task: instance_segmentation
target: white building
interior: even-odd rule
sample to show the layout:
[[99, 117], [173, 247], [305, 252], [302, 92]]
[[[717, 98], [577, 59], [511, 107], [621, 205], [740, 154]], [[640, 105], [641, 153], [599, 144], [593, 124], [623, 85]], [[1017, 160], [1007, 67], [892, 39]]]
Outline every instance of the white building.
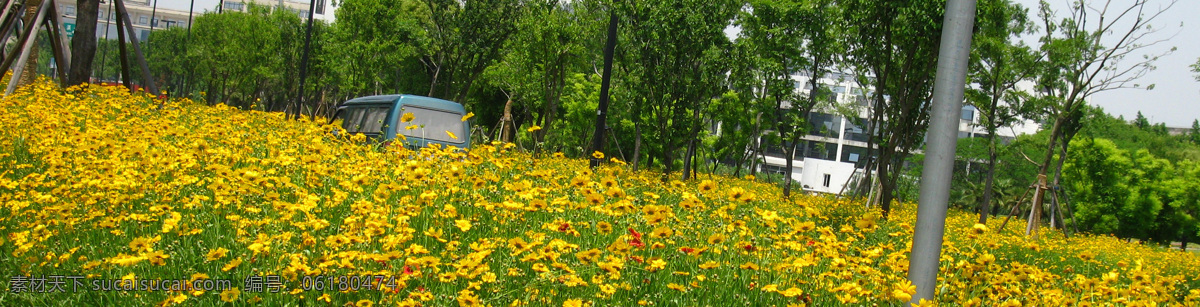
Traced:
[[[125, 0], [124, 3], [134, 29], [133, 35], [143, 42], [147, 39], [151, 31], [177, 27], [187, 27], [189, 20], [189, 12], [169, 9], [159, 6], [154, 6], [152, 0]], [[96, 32], [98, 40], [106, 37], [110, 39], [117, 39], [116, 10], [112, 0], [100, 0]], [[67, 32], [68, 36], [72, 36], [76, 26], [77, 10], [77, 0], [54, 0], [63, 25]]]
[[[793, 169], [791, 179], [800, 182], [803, 190], [828, 193], [840, 193], [850, 177], [863, 171], [854, 167], [862, 167], [867, 154], [867, 142], [870, 132], [864, 130], [870, 116], [869, 101], [874, 92], [872, 88], [863, 87], [854, 80], [854, 76], [842, 73], [833, 73], [817, 81], [832, 90], [834, 95], [830, 102], [821, 104], [808, 114], [808, 134], [802, 137], [792, 161]], [[764, 160], [759, 170], [767, 173], [786, 174], [787, 153], [780, 144], [764, 144], [764, 138], [759, 138]], [[986, 131], [980, 126], [980, 116], [975, 107], [967, 105], [962, 108], [959, 126], [959, 138], [986, 137]], [[1005, 141], [1014, 139], [1017, 135], [1035, 133], [1039, 127], [1036, 123], [1028, 122], [1000, 129], [996, 136]], [[810, 76], [798, 74], [792, 76], [798, 91], [808, 94]], [[857, 113], [853, 119], [838, 113], [839, 108], [844, 112]]]
[[[247, 5], [251, 3], [275, 8], [281, 6], [290, 11], [296, 14], [303, 20], [307, 20], [311, 1], [305, 0], [223, 0], [222, 5], [223, 10], [242, 11], [246, 11]], [[310, 0], [315, 2], [313, 18], [331, 23], [334, 21], [336, 7], [334, 5], [334, 1], [324, 0]]]
[[[151, 31], [179, 27], [187, 27], [191, 20], [205, 13], [199, 10], [193, 13], [187, 11], [170, 9], [166, 8], [162, 5], [156, 5], [155, 0], [124, 0], [125, 5], [135, 30], [133, 35], [143, 42], [148, 38]], [[307, 19], [310, 2], [302, 0], [222, 0], [223, 10], [239, 11], [243, 12], [247, 10], [247, 3], [253, 3], [273, 8], [281, 6], [299, 16], [303, 20]], [[100, 0], [96, 32], [98, 39], [117, 39], [116, 9], [112, 0]], [[76, 0], [55, 0], [62, 23], [67, 32], [68, 36], [73, 36], [73, 32], [76, 26], [77, 13]], [[316, 0], [316, 9], [313, 18], [333, 22], [335, 6], [329, 0]]]

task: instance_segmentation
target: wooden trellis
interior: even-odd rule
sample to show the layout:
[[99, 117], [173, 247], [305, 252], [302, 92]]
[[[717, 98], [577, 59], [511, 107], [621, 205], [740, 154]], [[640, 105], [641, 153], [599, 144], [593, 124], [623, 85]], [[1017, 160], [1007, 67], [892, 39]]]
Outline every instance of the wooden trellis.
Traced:
[[[26, 72], [28, 60], [42, 25], [48, 31], [57, 72], [60, 83], [65, 85], [67, 73], [70, 69], [71, 50], [60, 21], [53, 0], [44, 0], [38, 8], [32, 22], [21, 27], [24, 15], [28, 8], [29, 2], [16, 0], [0, 0], [3, 5], [3, 10], [0, 14], [0, 42], [6, 42], [14, 35], [18, 35], [18, 41], [15, 49], [11, 53], [0, 49], [0, 72], [14, 70], [11, 79], [5, 91], [5, 95], [12, 94], [19, 82], [20, 76]], [[125, 6], [122, 0], [115, 0], [113, 4], [117, 11], [116, 17], [118, 37], [120, 41], [121, 75], [123, 84], [128, 86], [132, 83], [129, 68], [126, 43], [131, 44], [142, 73], [144, 85], [147, 91], [155, 95], [159, 92], [153, 81], [139, 42], [135, 37], [126, 41], [126, 34], [133, 36], [135, 32]], [[14, 32], [19, 29], [25, 29], [20, 34]]]

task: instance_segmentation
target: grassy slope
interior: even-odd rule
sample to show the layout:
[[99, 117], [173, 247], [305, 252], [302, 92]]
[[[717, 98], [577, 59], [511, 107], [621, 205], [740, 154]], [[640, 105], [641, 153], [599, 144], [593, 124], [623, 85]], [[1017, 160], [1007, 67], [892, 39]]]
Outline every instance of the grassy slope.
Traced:
[[[243, 111], [176, 101], [163, 111], [154, 110], [155, 102], [110, 88], [85, 88], [68, 95], [43, 82], [0, 101], [0, 254], [0, 275], [80, 275], [92, 279], [228, 279], [236, 290], [143, 292], [133, 291], [88, 291], [52, 293], [14, 293], [8, 280], [0, 296], [0, 305], [142, 305], [190, 302], [206, 306], [233, 303], [340, 305], [346, 303], [450, 305], [492, 304], [629, 306], [634, 304], [687, 306], [901, 303], [913, 290], [905, 280], [915, 205], [901, 203], [889, 222], [853, 201], [816, 197], [782, 200], [776, 187], [747, 180], [703, 175], [700, 182], [661, 182], [655, 173], [632, 173], [616, 162], [591, 173], [583, 160], [513, 152], [511, 145], [479, 146], [469, 153], [427, 149], [417, 152], [381, 151], [326, 134], [333, 128], [313, 121], [286, 121], [281, 114]], [[1194, 303], [1200, 296], [1196, 255], [1125, 243], [1110, 237], [1081, 236], [1067, 240], [1049, 230], [1035, 240], [1019, 235], [1019, 220], [1003, 231], [975, 227], [970, 213], [950, 212], [938, 300], [949, 304], [1007, 304], [1062, 305], [1069, 302]], [[371, 283], [372, 291], [301, 291], [307, 276], [351, 276], [382, 275], [396, 284]], [[258, 293], [244, 287], [247, 276], [281, 275], [286, 288], [279, 293]]]

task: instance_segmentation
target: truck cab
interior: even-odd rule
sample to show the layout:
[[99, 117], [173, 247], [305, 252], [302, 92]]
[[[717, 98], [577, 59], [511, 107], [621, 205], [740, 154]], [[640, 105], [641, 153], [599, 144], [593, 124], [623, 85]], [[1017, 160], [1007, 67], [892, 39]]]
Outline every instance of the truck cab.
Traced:
[[380, 95], [355, 98], [345, 102], [337, 109], [333, 120], [341, 119], [343, 128], [350, 134], [361, 133], [374, 141], [388, 143], [395, 141], [398, 135], [404, 136], [403, 144], [410, 148], [419, 148], [434, 144], [470, 149], [470, 122], [461, 120], [467, 112], [461, 104], [446, 100], [421, 96], [401, 94], [402, 95]]

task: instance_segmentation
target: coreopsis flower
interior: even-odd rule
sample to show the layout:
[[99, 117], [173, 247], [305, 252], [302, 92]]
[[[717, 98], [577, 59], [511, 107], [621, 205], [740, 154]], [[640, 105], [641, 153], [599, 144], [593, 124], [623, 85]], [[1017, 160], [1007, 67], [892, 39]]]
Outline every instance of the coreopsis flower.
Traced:
[[893, 285], [893, 289], [891, 293], [893, 298], [902, 302], [907, 302], [911, 300], [912, 296], [916, 291], [916, 287], [909, 280], [905, 279]]
[[209, 250], [205, 257], [206, 261], [211, 261], [218, 260], [225, 257], [228, 254], [229, 250], [224, 248], [218, 247], [219, 248]]

